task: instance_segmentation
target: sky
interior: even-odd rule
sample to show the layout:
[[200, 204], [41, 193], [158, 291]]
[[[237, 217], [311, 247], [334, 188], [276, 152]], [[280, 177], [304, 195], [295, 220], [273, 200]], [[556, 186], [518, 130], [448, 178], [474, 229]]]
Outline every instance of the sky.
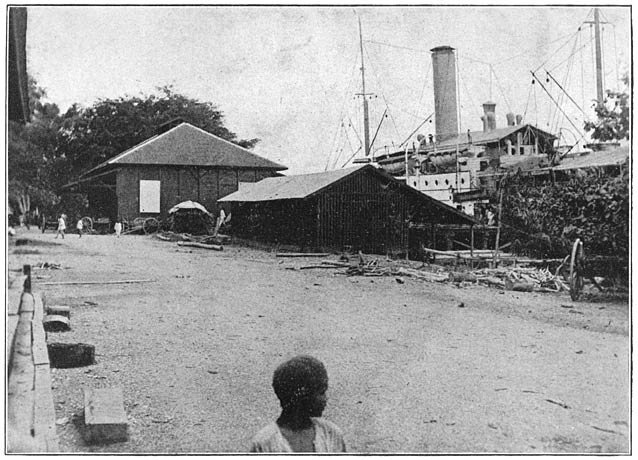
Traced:
[[[88, 107], [99, 99], [154, 93], [159, 86], [172, 85], [175, 91], [191, 98], [214, 103], [225, 115], [225, 125], [241, 139], [260, 138], [253, 152], [289, 167], [288, 175], [343, 167], [352, 158], [361, 157], [362, 122], [361, 63], [358, 20], [362, 27], [367, 91], [370, 95], [370, 136], [376, 138], [372, 150], [378, 153], [397, 150], [405, 142], [411, 143], [418, 134], [434, 133], [434, 122], [427, 121], [417, 129], [434, 111], [430, 49], [444, 44], [455, 48], [458, 60], [461, 132], [481, 129], [482, 102], [496, 101], [497, 126], [506, 126], [506, 112], [524, 115], [525, 121], [555, 133], [561, 131], [567, 144], [583, 138], [582, 121], [593, 118], [591, 107], [595, 94], [592, 29], [585, 21], [593, 19], [592, 7], [486, 7], [328, 6], [316, 7], [298, 6], [32, 6], [28, 7], [27, 70], [47, 92], [48, 101], [56, 103], [63, 112], [75, 102]], [[630, 69], [631, 55], [630, 11], [628, 7], [603, 7], [603, 55], [605, 63], [605, 88], [622, 88], [617, 78]], [[533, 84], [530, 70], [535, 70], [540, 82]], [[547, 69], [555, 79], [548, 83]], [[554, 103], [539, 83], [553, 96]]]

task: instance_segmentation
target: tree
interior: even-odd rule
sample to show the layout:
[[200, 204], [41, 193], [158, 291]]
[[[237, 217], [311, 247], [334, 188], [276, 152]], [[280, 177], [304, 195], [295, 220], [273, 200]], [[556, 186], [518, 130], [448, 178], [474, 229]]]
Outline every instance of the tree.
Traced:
[[223, 115], [214, 104], [189, 98], [176, 93], [169, 87], [158, 88], [159, 95], [126, 96], [114, 99], [102, 99], [86, 109], [74, 104], [63, 116], [63, 122], [60, 134], [61, 149], [64, 153], [70, 173], [76, 177], [87, 170], [153, 136], [158, 126], [179, 117], [206, 131], [246, 148], [252, 148], [260, 139], [238, 140], [236, 135], [223, 125]]
[[8, 194], [9, 202], [22, 221], [33, 213], [36, 209], [49, 208], [58, 202], [59, 198], [54, 191], [60, 186], [58, 172], [60, 165], [57, 148], [57, 132], [60, 125], [59, 109], [55, 104], [43, 103], [42, 100], [46, 95], [45, 91], [37, 85], [35, 80], [29, 79], [29, 107], [31, 112], [30, 121], [23, 125], [15, 122], [8, 122]]
[[629, 109], [628, 105], [629, 97], [627, 90], [629, 86], [629, 77], [626, 73], [622, 80], [625, 86], [622, 92], [617, 92], [609, 90], [606, 91], [607, 97], [603, 104], [598, 104], [595, 109], [598, 120], [595, 122], [586, 122], [584, 126], [586, 132], [592, 131], [591, 138], [603, 142], [616, 140], [629, 139]]

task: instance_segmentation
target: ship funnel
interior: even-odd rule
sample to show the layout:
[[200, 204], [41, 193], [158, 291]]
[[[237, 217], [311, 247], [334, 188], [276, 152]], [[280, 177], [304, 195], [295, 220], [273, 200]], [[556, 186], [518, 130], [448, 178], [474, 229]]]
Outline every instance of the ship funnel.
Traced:
[[522, 123], [522, 119], [523, 119], [522, 115], [518, 114], [516, 116], [516, 125], [521, 125]]
[[495, 108], [496, 104], [493, 102], [486, 102], [483, 104], [484, 114], [481, 118], [483, 121], [483, 132], [492, 131], [490, 130], [496, 129], [496, 125]]
[[514, 126], [515, 124], [515, 115], [512, 113], [510, 112], [506, 114], [507, 124], [507, 126]]
[[447, 46], [440, 46], [431, 49], [432, 57], [435, 112], [435, 130], [437, 142], [454, 137], [458, 135], [457, 94], [456, 69], [454, 48]]

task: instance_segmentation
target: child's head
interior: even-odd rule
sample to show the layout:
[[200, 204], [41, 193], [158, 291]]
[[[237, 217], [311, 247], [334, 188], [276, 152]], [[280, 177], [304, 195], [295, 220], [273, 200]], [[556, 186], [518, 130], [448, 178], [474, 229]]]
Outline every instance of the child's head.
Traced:
[[305, 414], [310, 417], [321, 417], [326, 404], [326, 393], [328, 386], [328, 375], [325, 367], [318, 359], [305, 355], [299, 355], [279, 365], [273, 374], [273, 388], [279, 400], [284, 411], [296, 411]]

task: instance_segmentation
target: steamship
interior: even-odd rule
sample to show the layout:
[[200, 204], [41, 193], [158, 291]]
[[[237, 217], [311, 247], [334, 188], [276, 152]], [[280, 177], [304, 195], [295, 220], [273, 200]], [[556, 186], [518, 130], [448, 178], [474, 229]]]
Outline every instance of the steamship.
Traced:
[[463, 211], [470, 215], [478, 215], [477, 203], [487, 203], [487, 191], [494, 187], [499, 175], [508, 170], [525, 171], [550, 166], [555, 156], [555, 142], [558, 137], [529, 124], [522, 123], [523, 116], [506, 113], [507, 126], [496, 127], [496, 103], [488, 102], [483, 103], [482, 130], [458, 133], [458, 111], [455, 49], [449, 46], [441, 46], [431, 49], [435, 108], [435, 134], [430, 136], [418, 135], [416, 141], [405, 149], [373, 157], [371, 161], [410, 186], [434, 198]]

